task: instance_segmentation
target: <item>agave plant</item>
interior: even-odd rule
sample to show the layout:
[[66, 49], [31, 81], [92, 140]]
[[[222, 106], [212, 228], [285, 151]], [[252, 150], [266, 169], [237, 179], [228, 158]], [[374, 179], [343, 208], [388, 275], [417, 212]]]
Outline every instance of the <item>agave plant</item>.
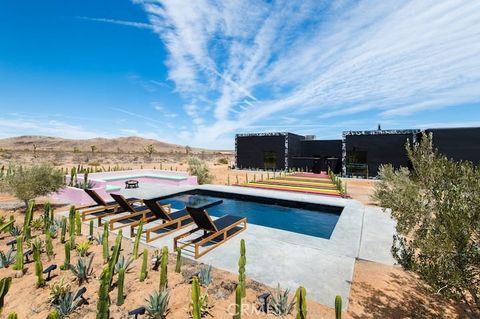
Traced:
[[7, 253], [5, 253], [2, 251], [0, 251], [0, 268], [7, 268], [12, 264], [15, 262], [16, 255], [13, 250], [14, 249], [10, 249]]
[[42, 230], [44, 226], [44, 223], [43, 218], [40, 217], [31, 221], [31, 228], [35, 230]]
[[104, 236], [104, 233], [97, 233], [97, 234], [94, 238], [98, 245], [102, 245]]
[[278, 283], [277, 288], [271, 293], [270, 310], [273, 315], [282, 317], [290, 314], [295, 304], [295, 300], [293, 298], [289, 302], [288, 298], [289, 292], [289, 288], [283, 291]]
[[76, 263], [72, 265], [71, 263], [70, 268], [70, 269], [76, 277], [78, 280], [80, 286], [83, 282], [86, 281], [88, 282], [88, 278], [92, 275], [93, 271], [92, 264], [94, 256], [94, 254], [93, 254], [89, 257], [91, 258], [81, 257], [77, 258], [77, 259]]
[[91, 245], [90, 241], [87, 240], [80, 243], [77, 243], [76, 248], [76, 250], [78, 254], [80, 257], [84, 257], [88, 255], [88, 251]]
[[15, 225], [11, 227], [10, 231], [9, 231], [11, 236], [16, 237], [20, 236], [22, 233], [22, 228], [21, 228], [18, 226]]
[[115, 275], [116, 274], [118, 273], [120, 268], [124, 268], [125, 270], [125, 272], [127, 272], [132, 268], [130, 267], [133, 260], [131, 257], [127, 258], [126, 258], [122, 255], [121, 255], [118, 260], [118, 261], [115, 266], [114, 271]]
[[73, 313], [75, 310], [80, 304], [82, 300], [81, 298], [75, 298], [76, 292], [75, 294], [71, 291], [66, 291], [64, 294], [60, 295], [56, 304], [54, 304], [54, 307], [57, 311], [61, 318], [63, 318]]
[[58, 228], [57, 224], [53, 223], [51, 224], [50, 225], [50, 226], [48, 230], [49, 233], [50, 231], [50, 235], [52, 238], [56, 238], [58, 236], [58, 232], [59, 226]]
[[211, 274], [212, 266], [210, 265], [202, 265], [198, 274], [199, 284], [205, 287], [206, 287], [211, 283], [212, 279]]
[[169, 294], [167, 290], [164, 290], [160, 292], [154, 291], [146, 300], [147, 304], [145, 306], [148, 318], [162, 319], [166, 318], [169, 311], [168, 305], [169, 301]]

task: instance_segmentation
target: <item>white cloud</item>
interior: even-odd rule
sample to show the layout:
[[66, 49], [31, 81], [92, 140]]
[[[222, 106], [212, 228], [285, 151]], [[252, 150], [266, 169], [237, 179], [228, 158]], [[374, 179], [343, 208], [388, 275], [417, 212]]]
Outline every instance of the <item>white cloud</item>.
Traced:
[[80, 16], [76, 18], [85, 20], [110, 23], [121, 25], [133, 27], [143, 29], [148, 29], [153, 30], [152, 26], [150, 24], [146, 23], [131, 21], [104, 18], [100, 18], [86, 17]]

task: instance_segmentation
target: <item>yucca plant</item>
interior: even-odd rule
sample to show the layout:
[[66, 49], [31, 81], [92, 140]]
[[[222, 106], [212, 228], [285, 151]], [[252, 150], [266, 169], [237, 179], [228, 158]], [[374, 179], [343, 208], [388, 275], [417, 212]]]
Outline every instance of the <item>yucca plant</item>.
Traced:
[[154, 291], [146, 300], [147, 304], [145, 306], [148, 318], [162, 319], [166, 318], [169, 311], [168, 305], [169, 301], [169, 292], [166, 290], [160, 292]]
[[61, 295], [58, 300], [57, 304], [53, 305], [55, 309], [58, 313], [61, 319], [62, 318], [68, 316], [74, 312], [79, 305], [81, 301], [81, 298], [77, 298], [75, 299], [76, 294], [71, 291], [66, 291], [65, 294]]
[[76, 244], [76, 249], [77, 253], [80, 257], [84, 257], [88, 255], [88, 250], [89, 250], [91, 245], [90, 241], [87, 240]]
[[278, 283], [277, 287], [271, 294], [270, 310], [273, 315], [282, 317], [290, 314], [295, 304], [295, 299], [289, 300], [288, 296], [289, 294], [289, 288], [283, 291]]
[[76, 277], [78, 279], [79, 285], [82, 285], [84, 281], [88, 281], [89, 277], [92, 275], [93, 271], [92, 264], [94, 256], [94, 254], [92, 254], [88, 259], [85, 257], [81, 257], [77, 258], [76, 263], [72, 265], [70, 265], [70, 269], [72, 272]]
[[0, 251], [0, 268], [7, 268], [12, 264], [15, 262], [15, 257], [16, 259], [15, 252], [11, 248], [7, 253], [5, 253], [2, 251]]
[[201, 286], [206, 287], [211, 283], [212, 279], [211, 274], [212, 266], [210, 265], [201, 265], [200, 272], [199, 270], [198, 276], [199, 282]]

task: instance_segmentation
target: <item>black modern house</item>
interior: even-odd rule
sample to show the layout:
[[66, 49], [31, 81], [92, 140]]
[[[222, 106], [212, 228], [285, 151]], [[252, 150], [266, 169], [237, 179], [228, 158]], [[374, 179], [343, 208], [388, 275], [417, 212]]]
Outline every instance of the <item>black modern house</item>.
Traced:
[[416, 129], [398, 130], [382, 130], [379, 126], [378, 130], [364, 131], [344, 131], [342, 140], [319, 140], [312, 136], [304, 136], [286, 132], [266, 133], [238, 134], [235, 139], [236, 167], [240, 169], [258, 169], [273, 170], [300, 169], [315, 172], [326, 171], [328, 167], [336, 173], [340, 173], [344, 176], [371, 177], [377, 176], [380, 165], [385, 164], [391, 164], [396, 168], [410, 166], [405, 149], [406, 141], [414, 142], [421, 137], [422, 132], [432, 133], [434, 146], [441, 153], [454, 160], [464, 160], [471, 161], [476, 165], [480, 164], [480, 128], [453, 128], [420, 130]]

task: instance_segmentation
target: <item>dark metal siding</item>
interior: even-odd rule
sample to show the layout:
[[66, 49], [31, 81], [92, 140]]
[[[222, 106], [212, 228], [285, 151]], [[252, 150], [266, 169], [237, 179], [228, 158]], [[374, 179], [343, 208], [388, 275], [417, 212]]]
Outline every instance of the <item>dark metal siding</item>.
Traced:
[[237, 136], [236, 141], [236, 155], [237, 167], [247, 169], [249, 168], [264, 169], [264, 152], [275, 152], [277, 155], [277, 169], [285, 169], [285, 135], [260, 136], [252, 135], [247, 136]]
[[441, 153], [449, 158], [457, 161], [462, 160], [470, 161], [476, 165], [480, 165], [480, 128], [450, 128], [446, 129], [430, 129], [426, 130], [426, 133], [433, 133], [433, 146]]

